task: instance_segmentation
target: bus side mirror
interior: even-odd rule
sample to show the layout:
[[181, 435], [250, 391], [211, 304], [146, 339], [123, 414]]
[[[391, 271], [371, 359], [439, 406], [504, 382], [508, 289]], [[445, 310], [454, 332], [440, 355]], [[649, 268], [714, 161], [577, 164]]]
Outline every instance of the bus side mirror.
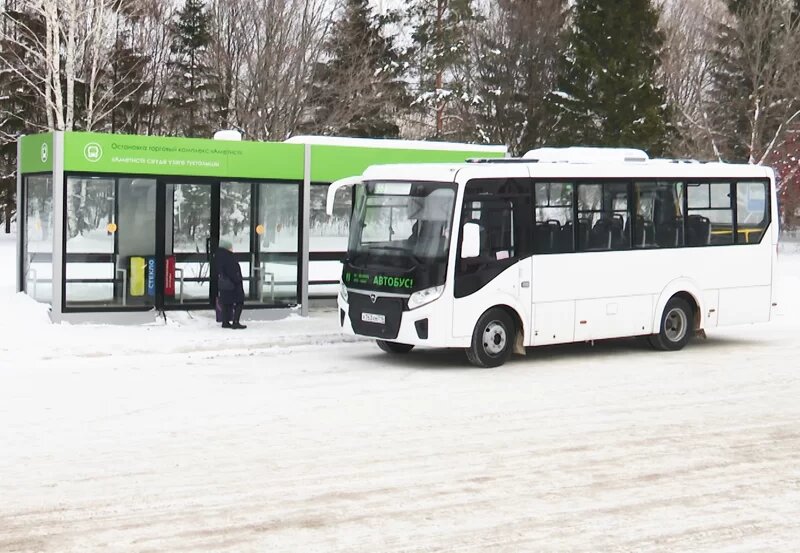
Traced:
[[480, 253], [480, 226], [476, 223], [465, 223], [462, 228], [461, 259], [466, 259], [479, 257]]

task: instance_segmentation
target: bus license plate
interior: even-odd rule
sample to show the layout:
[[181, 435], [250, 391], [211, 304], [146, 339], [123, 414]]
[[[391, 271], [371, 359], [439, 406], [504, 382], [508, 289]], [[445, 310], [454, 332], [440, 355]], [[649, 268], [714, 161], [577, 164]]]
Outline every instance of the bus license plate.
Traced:
[[381, 314], [376, 314], [363, 312], [361, 317], [363, 322], [367, 322], [372, 323], [384, 325], [385, 323], [385, 315]]

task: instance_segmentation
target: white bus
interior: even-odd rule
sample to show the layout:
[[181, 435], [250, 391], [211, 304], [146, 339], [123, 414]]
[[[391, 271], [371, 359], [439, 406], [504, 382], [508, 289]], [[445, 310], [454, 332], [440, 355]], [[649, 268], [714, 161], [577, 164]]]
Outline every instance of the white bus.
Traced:
[[340, 325], [345, 332], [376, 338], [381, 350], [401, 354], [417, 346], [464, 348], [471, 363], [487, 368], [502, 365], [513, 352], [524, 354], [527, 347], [632, 336], [646, 336], [654, 349], [680, 350], [695, 333], [720, 326], [770, 321], [774, 307], [773, 280], [779, 232], [774, 172], [762, 166], [649, 159], [641, 150], [582, 148], [545, 148], [529, 152], [521, 159], [479, 160], [461, 164], [395, 165], [371, 166], [361, 176], [340, 180], [329, 188], [329, 206], [338, 187], [355, 185], [355, 200], [338, 301]]

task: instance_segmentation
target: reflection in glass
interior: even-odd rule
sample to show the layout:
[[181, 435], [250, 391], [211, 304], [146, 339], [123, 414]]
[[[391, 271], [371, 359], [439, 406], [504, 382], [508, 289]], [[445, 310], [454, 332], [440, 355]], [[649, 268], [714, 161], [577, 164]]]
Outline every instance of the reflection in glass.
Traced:
[[297, 303], [299, 215], [299, 185], [279, 183], [259, 183], [258, 225], [263, 225], [264, 232], [259, 237], [257, 277], [258, 293], [259, 299], [263, 298], [263, 303]]
[[65, 199], [66, 209], [66, 249], [65, 270], [66, 292], [65, 299], [66, 305], [75, 304], [114, 305], [115, 267], [116, 233], [109, 231], [109, 224], [115, 224], [115, 180], [111, 178], [97, 177], [77, 177], [71, 176], [67, 178]]
[[209, 303], [210, 299], [209, 277], [210, 273], [211, 207], [211, 186], [201, 184], [169, 183], [166, 190], [165, 253], [168, 259], [174, 256], [176, 281], [175, 286], [175, 294], [165, 294], [165, 303]]
[[[222, 182], [220, 188], [220, 239], [229, 240], [233, 245], [235, 252], [248, 252], [250, 248], [251, 227], [250, 222], [251, 196], [251, 184], [238, 182]], [[245, 272], [245, 276], [249, 273]]]
[[24, 177], [25, 217], [23, 256], [23, 288], [27, 294], [39, 302], [52, 302], [52, 268], [53, 238], [53, 188], [51, 175], [40, 175]]
[[153, 305], [155, 300], [155, 283], [147, 284], [148, 273], [154, 270], [156, 211], [156, 180], [145, 178], [120, 178], [118, 192], [118, 215], [116, 273], [115, 297], [117, 305], [123, 303], [128, 306], [145, 305]]

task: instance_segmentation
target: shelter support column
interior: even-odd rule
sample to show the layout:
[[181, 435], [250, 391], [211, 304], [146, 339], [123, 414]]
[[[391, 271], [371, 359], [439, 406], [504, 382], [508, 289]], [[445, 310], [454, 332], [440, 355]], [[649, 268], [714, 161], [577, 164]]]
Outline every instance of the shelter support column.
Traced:
[[17, 173], [16, 214], [17, 236], [17, 243], [16, 270], [15, 274], [16, 282], [16, 292], [23, 292], [24, 280], [23, 272], [25, 271], [24, 248], [24, 220], [27, 216], [26, 207], [23, 194], [22, 163], [22, 140], [17, 140]]
[[301, 220], [302, 230], [301, 263], [301, 316], [308, 316], [309, 312], [309, 281], [310, 277], [309, 273], [310, 249], [310, 201], [311, 179], [311, 145], [307, 143], [304, 147], [304, 173], [302, 199], [302, 216]]
[[56, 322], [61, 322], [63, 318], [64, 262], [65, 238], [64, 234], [65, 194], [64, 171], [64, 132], [53, 132], [53, 150], [52, 154], [53, 172], [52, 176], [53, 190], [53, 228], [52, 271], [52, 300], [51, 321]]

